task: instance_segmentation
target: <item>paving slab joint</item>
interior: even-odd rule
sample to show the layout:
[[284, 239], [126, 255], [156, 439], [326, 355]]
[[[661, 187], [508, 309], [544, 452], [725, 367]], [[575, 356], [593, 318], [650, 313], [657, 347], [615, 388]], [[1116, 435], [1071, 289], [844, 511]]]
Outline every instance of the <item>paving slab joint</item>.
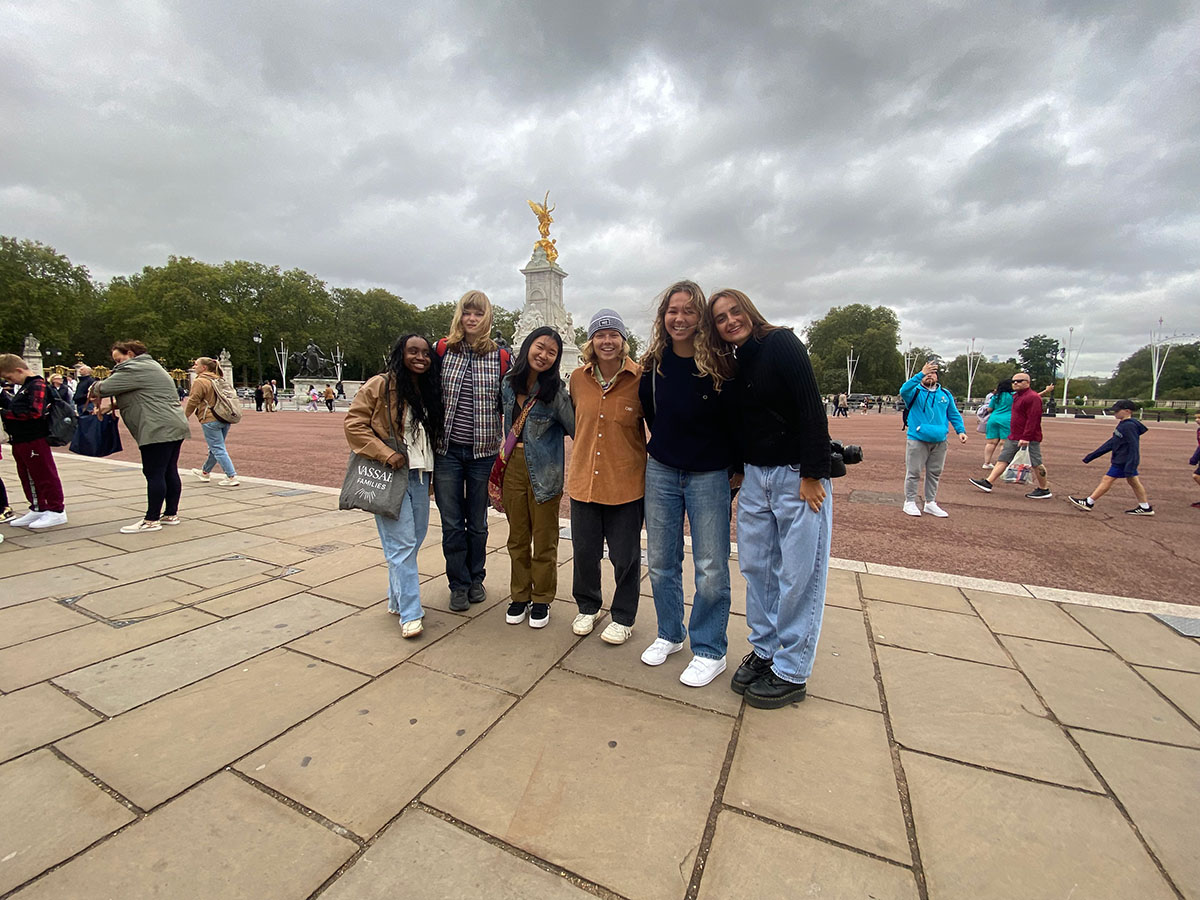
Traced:
[[692, 871], [685, 896], [685, 900], [694, 900], [698, 895], [708, 856], [714, 839], [719, 814], [724, 807], [724, 795], [736, 752], [745, 710], [745, 704], [743, 700], [735, 719], [717, 783], [714, 789], [713, 799], [699, 845], [696, 849]]
[[231, 773], [239, 778], [247, 784], [320, 825], [342, 838], [349, 840], [358, 845], [360, 850], [366, 846], [367, 840], [344, 826], [326, 817], [306, 806], [237, 769], [232, 766], [227, 766], [220, 770]]

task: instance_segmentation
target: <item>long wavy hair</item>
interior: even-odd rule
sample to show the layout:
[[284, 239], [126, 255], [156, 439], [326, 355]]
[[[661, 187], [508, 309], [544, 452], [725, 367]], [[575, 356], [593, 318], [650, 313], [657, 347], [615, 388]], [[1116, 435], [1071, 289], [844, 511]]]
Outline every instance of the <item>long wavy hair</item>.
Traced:
[[[423, 335], [410, 333], [399, 338], [395, 343], [387, 360], [386, 371], [392, 378], [397, 387], [396, 415], [399, 416], [400, 402], [406, 403], [433, 446], [437, 446], [442, 431], [444, 418], [440, 371], [440, 360], [431, 341]], [[425, 372], [418, 375], [407, 368], [404, 363], [404, 353], [407, 343], [414, 339], [425, 341], [430, 350], [430, 366]]]
[[563, 342], [558, 332], [550, 326], [541, 326], [529, 334], [524, 340], [512, 368], [506, 376], [514, 392], [518, 394], [524, 393], [530, 368], [528, 358], [531, 347], [537, 339], [546, 336], [552, 336], [557, 344], [558, 355], [550, 369], [538, 374], [538, 385], [537, 398], [548, 404], [554, 400], [561, 385], [560, 365], [562, 360]]
[[649, 347], [640, 362], [645, 369], [652, 361], [658, 374], [662, 374], [661, 366], [664, 350], [671, 342], [665, 326], [665, 316], [672, 297], [678, 293], [685, 293], [689, 299], [688, 304], [698, 317], [698, 323], [694, 341], [695, 353], [694, 359], [699, 375], [710, 377], [715, 388], [720, 391], [721, 385], [729, 376], [720, 363], [720, 355], [714, 353], [710, 333], [712, 329], [711, 319], [707, 314], [707, 303], [702, 289], [695, 282], [688, 280], [679, 280], [657, 296], [657, 308]]
[[755, 339], [762, 340], [769, 332], [786, 327], [770, 324], [745, 293], [739, 290], [726, 288], [716, 292], [709, 297], [705, 313], [710, 352], [726, 378], [730, 378], [736, 369], [736, 363], [733, 346], [722, 340], [716, 327], [713, 309], [717, 301], [724, 298], [730, 300], [742, 309], [751, 323], [751, 334]]
[[1013, 387], [1012, 378], [1004, 379], [999, 381], [995, 390], [995, 393], [1013, 393]]
[[469, 290], [458, 300], [453, 316], [447, 341], [448, 348], [460, 352], [466, 342], [466, 334], [462, 324], [462, 314], [467, 309], [479, 312], [484, 316], [479, 336], [468, 345], [477, 354], [481, 355], [492, 352], [498, 346], [491, 336], [493, 321], [493, 311], [491, 302], [484, 292], [477, 290]]

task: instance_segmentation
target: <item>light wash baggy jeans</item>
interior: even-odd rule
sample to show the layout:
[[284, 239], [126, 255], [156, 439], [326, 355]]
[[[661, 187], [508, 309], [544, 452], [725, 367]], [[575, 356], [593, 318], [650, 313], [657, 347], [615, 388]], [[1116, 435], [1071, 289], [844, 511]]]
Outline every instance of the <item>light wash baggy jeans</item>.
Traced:
[[394, 519], [379, 515], [375, 516], [377, 528], [388, 565], [389, 582], [388, 611], [399, 616], [402, 623], [420, 619], [424, 615], [420, 600], [417, 554], [427, 534], [429, 519], [429, 489], [431, 472], [410, 469], [408, 486], [398, 518]]
[[829, 479], [822, 480], [826, 495], [819, 512], [813, 512], [800, 497], [800, 473], [791, 466], [762, 467], [747, 465], [737, 507], [739, 566], [747, 584], [746, 603], [751, 646], [760, 658], [773, 660], [772, 669], [779, 678], [796, 683], [805, 683], [811, 674], [822, 621], [831, 544], [833, 496]]
[[918, 499], [922, 469], [924, 471], [924, 502], [929, 503], [935, 501], [947, 451], [947, 441], [927, 442], [908, 438], [906, 449], [906, 457], [905, 500], [915, 503]]
[[217, 421], [202, 423], [202, 430], [209, 452], [206, 460], [202, 467], [203, 472], [210, 473], [218, 464], [228, 479], [236, 477], [236, 472], [225, 446], [225, 441], [230, 427], [228, 423]]

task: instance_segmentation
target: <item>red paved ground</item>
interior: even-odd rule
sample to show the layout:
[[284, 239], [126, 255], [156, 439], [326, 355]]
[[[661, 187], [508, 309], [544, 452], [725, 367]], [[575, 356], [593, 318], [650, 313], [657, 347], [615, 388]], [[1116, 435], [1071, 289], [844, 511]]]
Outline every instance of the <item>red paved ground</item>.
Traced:
[[[1142, 440], [1142, 477], [1158, 515], [1139, 519], [1121, 513], [1134, 505], [1131, 492], [1120, 484], [1089, 514], [1074, 509], [1064, 500], [1068, 493], [1087, 494], [1108, 467], [1102, 459], [1085, 466], [1080, 458], [1108, 438], [1112, 420], [1055, 420], [1044, 423], [1046, 461], [1055, 498], [1041, 501], [1025, 500], [1024, 489], [1002, 485], [987, 496], [966, 482], [981, 471], [983, 437], [972, 430], [966, 447], [952, 443], [938, 499], [951, 515], [950, 519], [910, 518], [900, 511], [904, 470], [904, 439], [896, 413], [852, 415], [847, 419], [830, 420], [833, 437], [864, 446], [867, 461], [851, 469], [848, 477], [835, 481], [834, 556], [844, 558], [1055, 587], [1200, 605], [1200, 511], [1189, 506], [1200, 497], [1186, 463], [1195, 445], [1195, 426], [1154, 422]], [[241, 474], [333, 486], [341, 485], [348, 452], [342, 434], [343, 414], [286, 412], [271, 415], [250, 413], [230, 434], [229, 449]], [[200, 466], [206, 454], [198, 425], [192, 421], [193, 440], [185, 442], [180, 462], [185, 467]], [[117, 458], [138, 460], [136, 447]]]

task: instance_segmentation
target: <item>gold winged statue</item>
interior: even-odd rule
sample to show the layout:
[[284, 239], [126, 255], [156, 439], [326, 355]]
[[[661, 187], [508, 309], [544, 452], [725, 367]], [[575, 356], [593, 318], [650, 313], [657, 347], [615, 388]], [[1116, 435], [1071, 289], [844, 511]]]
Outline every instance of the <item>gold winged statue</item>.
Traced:
[[551, 214], [556, 207], [548, 205], [548, 190], [543, 201], [540, 205], [535, 201], [527, 201], [531, 209], [537, 217], [539, 222], [538, 228], [541, 239], [535, 243], [535, 248], [540, 247], [544, 250], [548, 260], [553, 265], [556, 261], [558, 254], [555, 240], [549, 238], [550, 224], [554, 221]]

